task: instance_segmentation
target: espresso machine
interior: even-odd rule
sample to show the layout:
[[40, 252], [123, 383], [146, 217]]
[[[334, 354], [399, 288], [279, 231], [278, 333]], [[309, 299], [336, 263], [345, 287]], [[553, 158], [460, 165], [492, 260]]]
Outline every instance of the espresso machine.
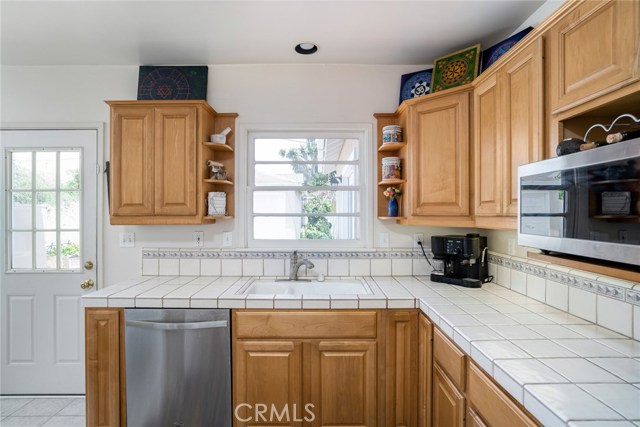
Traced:
[[431, 281], [458, 285], [473, 288], [479, 288], [483, 284], [491, 280], [488, 278], [487, 237], [476, 234], [467, 234], [466, 236], [458, 235], [431, 236], [431, 249], [433, 253], [434, 259], [443, 261], [443, 271], [432, 271], [431, 276]]

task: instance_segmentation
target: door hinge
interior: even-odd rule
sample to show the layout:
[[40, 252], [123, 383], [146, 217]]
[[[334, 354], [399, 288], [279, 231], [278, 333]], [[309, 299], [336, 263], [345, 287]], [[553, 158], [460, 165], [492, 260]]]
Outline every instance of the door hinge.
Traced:
[[101, 171], [101, 169], [100, 164], [97, 163], [96, 166], [96, 175], [99, 175]]

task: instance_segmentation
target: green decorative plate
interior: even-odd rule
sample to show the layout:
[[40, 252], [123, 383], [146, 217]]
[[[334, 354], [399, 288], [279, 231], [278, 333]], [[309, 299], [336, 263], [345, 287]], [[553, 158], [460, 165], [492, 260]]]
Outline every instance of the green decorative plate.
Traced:
[[479, 62], [480, 45], [479, 44], [447, 55], [435, 60], [431, 89], [431, 93], [451, 88], [469, 83], [473, 81], [477, 75]]

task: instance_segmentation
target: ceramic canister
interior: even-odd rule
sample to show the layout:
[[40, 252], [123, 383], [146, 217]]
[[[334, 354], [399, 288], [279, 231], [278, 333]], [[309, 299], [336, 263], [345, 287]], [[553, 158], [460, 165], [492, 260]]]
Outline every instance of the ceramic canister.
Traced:
[[401, 174], [400, 157], [388, 157], [382, 159], [382, 179], [384, 180], [401, 179]]
[[402, 142], [402, 127], [396, 125], [383, 126], [383, 143]]

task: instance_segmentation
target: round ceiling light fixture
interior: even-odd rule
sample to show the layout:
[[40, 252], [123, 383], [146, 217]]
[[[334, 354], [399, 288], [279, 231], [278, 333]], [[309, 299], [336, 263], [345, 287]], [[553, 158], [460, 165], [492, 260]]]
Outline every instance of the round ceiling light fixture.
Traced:
[[295, 46], [295, 51], [300, 54], [305, 55], [309, 55], [314, 53], [317, 52], [318, 48], [314, 43], [307, 42], [303, 42]]

